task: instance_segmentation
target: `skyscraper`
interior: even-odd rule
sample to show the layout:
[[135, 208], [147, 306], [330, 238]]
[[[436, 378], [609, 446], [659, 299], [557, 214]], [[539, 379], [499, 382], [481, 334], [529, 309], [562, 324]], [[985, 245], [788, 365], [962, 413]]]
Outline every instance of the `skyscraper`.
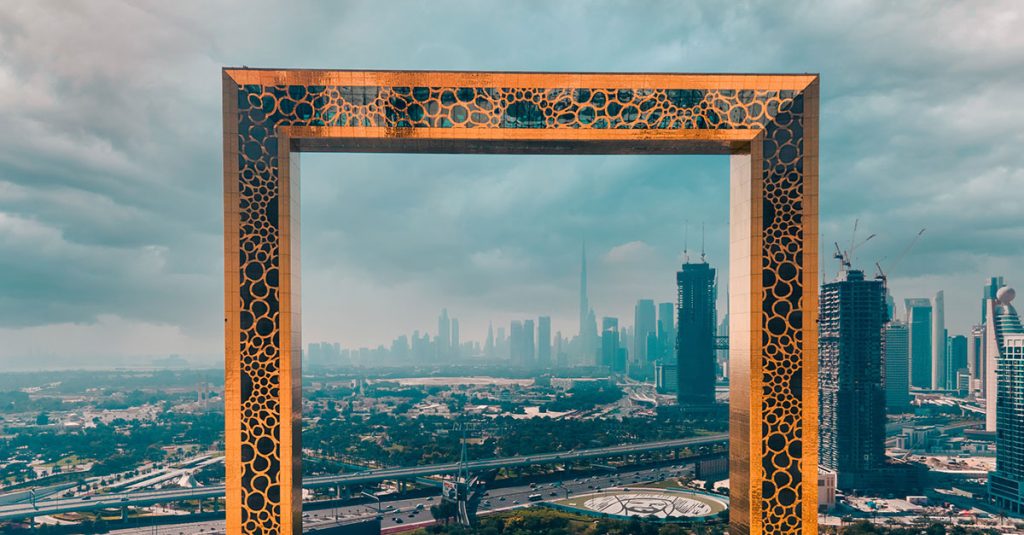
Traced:
[[860, 488], [873, 478], [875, 471], [885, 465], [885, 392], [883, 384], [883, 330], [887, 316], [884, 284], [880, 279], [865, 280], [863, 272], [858, 270], [843, 270], [836, 281], [822, 285], [819, 303], [819, 464], [837, 472], [838, 488]]
[[442, 311], [438, 319], [437, 353], [440, 360], [444, 360], [449, 356], [451, 345], [451, 324], [446, 307]]
[[655, 358], [664, 358], [674, 353], [675, 343], [675, 332], [676, 324], [674, 314], [674, 303], [660, 303], [658, 306], [658, 323], [659, 353]]
[[451, 334], [449, 356], [452, 357], [458, 357], [460, 352], [460, 335], [459, 322], [457, 318], [451, 318]]
[[601, 365], [606, 366], [612, 371], [619, 372], [623, 371], [622, 367], [618, 361], [619, 353], [619, 338], [618, 319], [611, 317], [602, 317], [601, 340]]
[[675, 357], [671, 357], [663, 361], [655, 363], [655, 384], [657, 392], [665, 394], [673, 394], [677, 393], [678, 372]]
[[966, 336], [962, 335], [946, 336], [945, 367], [947, 389], [959, 389], [958, 382], [958, 374], [967, 372], [968, 358], [968, 340]]
[[1014, 290], [1003, 286], [989, 303], [987, 318], [993, 327], [992, 336], [986, 342], [994, 342], [999, 349], [997, 359], [996, 432], [996, 470], [990, 473], [988, 479], [989, 491], [997, 506], [1017, 514], [1024, 513], [1024, 444], [1024, 393], [1024, 328], [1018, 315], [1011, 303], [1015, 296]]
[[598, 350], [598, 334], [595, 314], [589, 303], [587, 280], [586, 251], [584, 242], [581, 252], [580, 293], [579, 324], [579, 332], [576, 342], [576, 350], [578, 362], [587, 365], [599, 364], [601, 357]]
[[930, 300], [925, 298], [909, 298], [905, 300], [909, 338], [911, 386], [930, 390], [932, 386], [932, 372], [931, 368], [932, 360], [932, 310]]
[[552, 364], [551, 353], [552, 348], [551, 343], [551, 318], [548, 316], [542, 316], [538, 318], [537, 337], [537, 366], [541, 368], [550, 368]]
[[496, 356], [500, 358], [510, 358], [510, 354], [509, 341], [504, 327], [498, 327], [495, 342], [495, 348]]
[[511, 363], [516, 366], [523, 366], [526, 357], [525, 340], [525, 336], [522, 322], [518, 320], [513, 320], [510, 325], [509, 344]]
[[527, 368], [531, 368], [536, 365], [536, 361], [535, 357], [536, 353], [535, 334], [534, 321], [531, 319], [523, 321], [523, 331], [524, 339], [523, 343], [524, 347], [524, 355], [522, 365]]
[[579, 322], [579, 334], [580, 338], [584, 338], [587, 333], [588, 314], [590, 313], [590, 306], [588, 296], [586, 258], [585, 242], [582, 247], [581, 256], [580, 287]]
[[592, 308], [587, 315], [584, 335], [580, 341], [582, 349], [582, 361], [587, 365], [592, 365], [600, 359], [598, 344], [597, 323], [596, 317]]
[[637, 301], [635, 308], [633, 360], [642, 369], [646, 368], [647, 361], [657, 357], [656, 355], [648, 357], [648, 335], [657, 332], [656, 319], [656, 311], [654, 301], [649, 299], [641, 299]]
[[392, 342], [390, 352], [392, 357], [400, 361], [404, 361], [408, 359], [410, 348], [408, 339], [406, 335], [401, 335]]
[[[1000, 405], [1013, 402], [1003, 397], [1005, 391], [1012, 395], [1023, 396], [1024, 392], [1019, 382], [1015, 388], [1004, 389], [1004, 380], [1011, 380], [1015, 378], [1012, 360], [1003, 361], [1007, 340], [1017, 338], [1023, 331], [1020, 319], [1011, 303], [1015, 296], [1015, 292], [1012, 288], [1004, 287], [997, 291], [995, 298], [988, 300], [986, 316], [987, 320], [983, 347], [985, 351], [985, 367], [986, 431], [997, 431], [997, 452], [998, 448], [998, 437], [1002, 435], [1005, 419], [1000, 416]], [[1018, 442], [1016, 447], [1020, 447], [1024, 442]], [[1018, 418], [1024, 413], [1017, 413]]]
[[[727, 347], [717, 350], [716, 358], [717, 366], [723, 378], [728, 379], [729, 373], [729, 349]], [[728, 299], [726, 299], [726, 311], [718, 324], [716, 333], [718, 337], [728, 340], [729, 334], [729, 316]]]
[[564, 339], [561, 331], [557, 331], [556, 333], [554, 345], [554, 354], [557, 368], [566, 368], [568, 365], [568, 359], [564, 347]]
[[940, 290], [935, 294], [932, 316], [932, 333], [931, 381], [931, 389], [936, 390], [946, 389], [950, 387], [946, 380], [946, 358], [945, 354], [946, 344], [946, 333], [944, 321], [944, 292]]
[[489, 358], [493, 358], [495, 354], [495, 344], [493, 324], [489, 322], [488, 330], [486, 339], [485, 343], [484, 352], [485, 356]]
[[998, 290], [1004, 286], [1004, 280], [1002, 276], [994, 276], [989, 278], [989, 282], [983, 288], [983, 293], [981, 301], [981, 323], [984, 324], [987, 322], [988, 313], [987, 304], [988, 300], [995, 299]]
[[886, 406], [888, 412], [901, 413], [909, 408], [911, 400], [909, 393], [909, 345], [907, 324], [902, 321], [894, 320], [885, 327], [884, 346]]
[[886, 301], [887, 317], [890, 321], [895, 319], [896, 305], [895, 300], [889, 292], [887, 287], [885, 299]]
[[714, 340], [716, 325], [716, 271], [705, 262], [697, 263], [683, 263], [677, 274], [677, 342], [676, 347], [677, 359], [677, 399], [680, 404], [714, 404], [715, 368]]
[[975, 391], [980, 391], [984, 394], [984, 384], [983, 380], [984, 374], [984, 325], [975, 325], [971, 329], [968, 339], [967, 354], [967, 366], [972, 382], [971, 390]]

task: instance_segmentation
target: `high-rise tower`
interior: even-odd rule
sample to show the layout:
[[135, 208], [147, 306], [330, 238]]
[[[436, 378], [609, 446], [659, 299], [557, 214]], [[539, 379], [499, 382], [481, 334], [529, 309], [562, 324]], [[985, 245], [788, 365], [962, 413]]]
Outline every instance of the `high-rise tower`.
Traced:
[[459, 322], [457, 318], [451, 318], [451, 333], [449, 353], [450, 357], [459, 357], [461, 343]]
[[580, 290], [579, 319], [579, 335], [581, 339], [586, 337], [587, 333], [587, 328], [588, 316], [590, 312], [590, 308], [588, 296], [587, 279], [586, 252], [585, 241], [581, 253]]
[[940, 290], [935, 294], [932, 317], [931, 370], [931, 389], [940, 390], [949, 388], [946, 379], [946, 333], [944, 321], [944, 292]]
[[485, 344], [484, 353], [488, 358], [493, 358], [495, 351], [495, 341], [494, 334], [493, 323], [489, 323]]
[[865, 280], [863, 272], [858, 270], [843, 270], [836, 281], [822, 285], [819, 303], [819, 464], [838, 473], [838, 488], [862, 488], [885, 463], [885, 402], [882, 332], [888, 315], [883, 280]]
[[513, 320], [510, 325], [509, 344], [509, 351], [511, 363], [515, 366], [523, 366], [526, 357], [525, 338], [523, 323], [519, 320]]
[[[968, 369], [968, 350], [969, 342], [967, 337], [963, 335], [947, 336], [946, 340], [945, 363], [945, 381], [948, 389], [958, 390], [965, 395], [970, 389], [970, 377]], [[961, 385], [961, 380], [962, 376], [965, 384]]]
[[932, 386], [932, 346], [932, 314], [931, 301], [926, 298], [909, 298], [905, 300], [909, 341], [911, 386], [930, 390]]
[[679, 404], [714, 404], [715, 370], [715, 358], [714, 341], [716, 330], [716, 271], [705, 262], [697, 263], [687, 263], [682, 264], [681, 270], [677, 272], [677, 341], [676, 346], [678, 382], [677, 397]]
[[653, 300], [647, 299], [639, 299], [635, 305], [634, 328], [633, 360], [642, 370], [646, 365], [648, 360], [653, 360], [658, 355], [648, 355], [648, 339], [650, 335], [657, 333], [656, 316], [656, 308]]
[[523, 321], [523, 331], [524, 339], [523, 344], [524, 354], [522, 363], [524, 367], [530, 368], [536, 365], [536, 353], [535, 334], [534, 321], [531, 319]]
[[675, 340], [675, 330], [676, 326], [675, 317], [675, 307], [673, 303], [667, 302], [658, 304], [658, 336], [660, 353], [649, 358], [663, 358], [674, 354]]
[[541, 368], [550, 368], [552, 365], [551, 352], [552, 347], [551, 332], [551, 318], [548, 316], [542, 316], [538, 318], [537, 333], [537, 366]]
[[619, 363], [619, 335], [618, 322], [617, 318], [606, 317], [602, 319], [601, 336], [601, 354], [600, 365], [608, 367], [610, 371], [617, 372], [624, 371], [624, 363]]
[[[1015, 403], [1004, 396], [1004, 380], [1014, 379], [1013, 370], [1013, 361], [1003, 361], [1008, 338], [1014, 339], [1024, 335], [1024, 328], [1018, 315], [1011, 303], [1015, 296], [1015, 292], [1012, 288], [1004, 287], [998, 291], [995, 298], [989, 300], [987, 308], [984, 344], [985, 356], [985, 369], [986, 431], [997, 431], [997, 437], [1003, 434], [1003, 426], [1006, 420], [1000, 416], [1000, 407], [1007, 403]], [[1019, 382], [1016, 388], [1007, 389], [1008, 395], [1024, 396], [1024, 388]], [[1023, 441], [1016, 444], [1019, 449]], [[1019, 400], [1024, 404], [1024, 397]], [[997, 438], [997, 451], [999, 450]]]
[[1024, 412], [1024, 329], [1019, 316], [1011, 303], [1015, 296], [1014, 290], [1003, 286], [989, 302], [987, 317], [992, 332], [986, 343], [993, 342], [998, 346], [996, 401], [996, 470], [990, 473], [988, 480], [990, 494], [997, 506], [1017, 514], [1024, 514], [1024, 421], [1021, 417]]
[[441, 313], [438, 319], [437, 353], [440, 360], [447, 359], [450, 353], [451, 345], [451, 324], [446, 307]]
[[981, 301], [982, 308], [981, 319], [981, 323], [984, 324], [987, 322], [988, 312], [987, 306], [989, 300], [995, 299], [997, 291], [1004, 286], [1004, 280], [1002, 276], [990, 277], [988, 284], [984, 285], [983, 290], [983, 295]]
[[887, 411], [893, 413], [901, 413], [909, 408], [911, 399], [909, 392], [909, 350], [908, 329], [907, 324], [899, 320], [895, 320], [885, 326], [884, 347], [885, 376], [886, 407]]
[[972, 327], [968, 336], [967, 357], [967, 366], [972, 384], [970, 390], [973, 392], [979, 392], [984, 393], [984, 384], [983, 380], [984, 374], [984, 325], [976, 325]]
[[579, 331], [576, 343], [577, 362], [586, 365], [594, 365], [600, 359], [598, 344], [598, 333], [595, 313], [590, 305], [588, 295], [588, 284], [585, 241], [582, 246], [581, 255], [580, 288]]

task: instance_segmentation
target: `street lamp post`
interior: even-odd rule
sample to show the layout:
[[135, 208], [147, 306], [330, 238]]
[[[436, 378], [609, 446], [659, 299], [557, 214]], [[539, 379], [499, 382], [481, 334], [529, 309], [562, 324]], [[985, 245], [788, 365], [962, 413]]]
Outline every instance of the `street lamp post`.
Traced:
[[377, 503], [377, 511], [379, 515], [382, 512], [381, 507], [381, 502], [380, 497], [374, 494], [369, 493], [365, 491], [361, 491], [361, 495], [375, 499]]

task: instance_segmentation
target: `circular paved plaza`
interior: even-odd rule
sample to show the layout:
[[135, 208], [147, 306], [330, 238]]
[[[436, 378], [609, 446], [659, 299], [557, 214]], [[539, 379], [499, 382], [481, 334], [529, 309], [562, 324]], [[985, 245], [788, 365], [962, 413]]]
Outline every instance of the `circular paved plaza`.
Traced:
[[633, 517], [654, 518], [665, 521], [692, 521], [712, 518], [728, 507], [727, 498], [684, 490], [652, 489], [637, 489], [635, 490], [612, 490], [581, 496], [561, 503], [565, 506], [586, 513], [622, 517]]

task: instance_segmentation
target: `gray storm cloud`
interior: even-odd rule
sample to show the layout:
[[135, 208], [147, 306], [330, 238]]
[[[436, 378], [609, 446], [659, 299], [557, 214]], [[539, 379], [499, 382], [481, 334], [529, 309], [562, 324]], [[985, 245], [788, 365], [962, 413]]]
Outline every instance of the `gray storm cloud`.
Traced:
[[[890, 278], [897, 299], [946, 291], [948, 326], [960, 333], [977, 319], [982, 278], [1001, 273], [1014, 285], [1024, 280], [1024, 170], [1019, 155], [1023, 132], [1024, 42], [1022, 7], [1009, 1], [979, 4], [854, 2], [794, 3], [649, 2], [643, 11], [626, 2], [369, 2], [303, 3], [289, 9], [269, 3], [12, 1], [0, 13], [0, 340], [0, 359], [15, 364], [39, 354], [63, 365], [90, 365], [135, 355], [181, 354], [215, 364], [222, 344], [220, 132], [220, 72], [222, 65], [338, 68], [822, 73], [821, 225], [825, 242], [847, 241], [855, 217], [865, 233], [880, 234], [857, 255], [866, 268], [877, 259], [892, 260], [922, 226], [929, 231]], [[555, 329], [573, 331], [580, 241], [586, 237], [592, 254], [592, 299], [600, 314], [631, 318], [635, 298], [671, 299], [671, 271], [680, 258], [683, 223], [690, 220], [692, 250], [698, 221], [707, 221], [709, 254], [725, 265], [726, 160], [713, 158], [477, 157], [332, 155], [304, 157], [304, 266], [306, 339], [338, 339], [347, 345], [383, 344], [404, 328], [430, 329], [441, 305], [458, 312], [468, 336], [479, 337], [489, 318], [501, 323], [519, 315], [552, 314]]]

